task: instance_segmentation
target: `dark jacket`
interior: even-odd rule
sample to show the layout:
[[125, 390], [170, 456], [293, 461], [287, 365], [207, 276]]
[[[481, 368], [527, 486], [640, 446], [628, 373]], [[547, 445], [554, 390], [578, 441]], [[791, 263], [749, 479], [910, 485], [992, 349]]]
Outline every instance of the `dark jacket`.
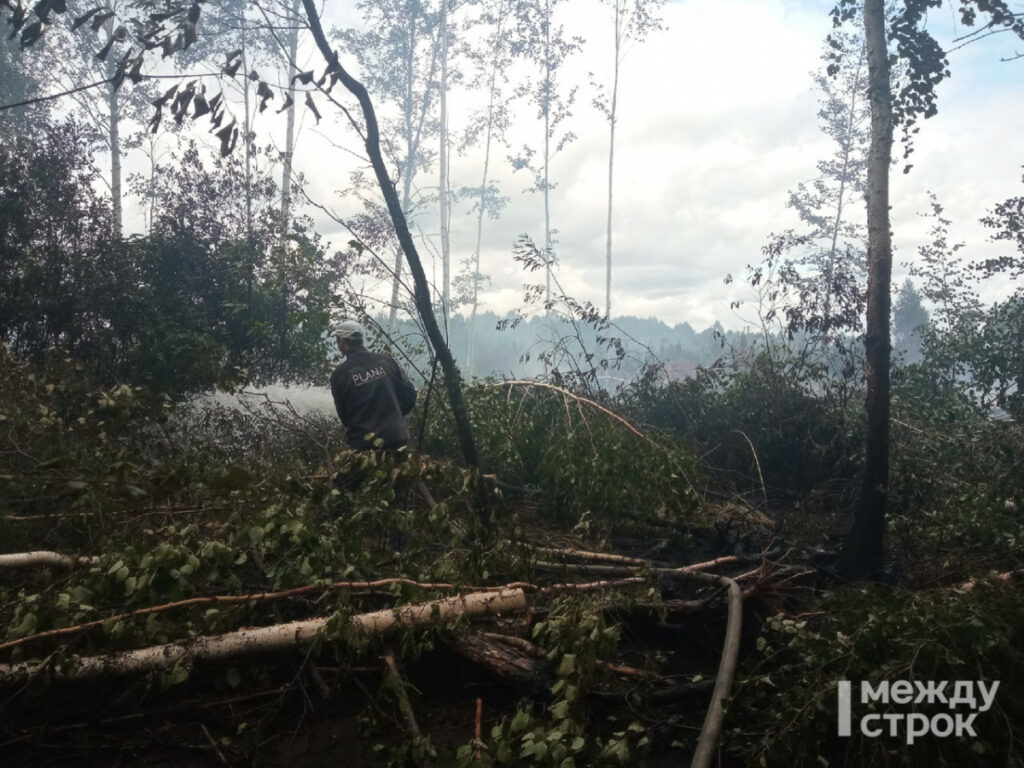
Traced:
[[409, 437], [404, 415], [411, 411], [416, 401], [416, 389], [391, 356], [371, 352], [360, 346], [350, 350], [344, 361], [333, 372], [330, 379], [331, 390], [338, 415], [346, 429], [346, 438], [350, 447], [359, 450], [381, 448], [392, 450], [406, 445]]

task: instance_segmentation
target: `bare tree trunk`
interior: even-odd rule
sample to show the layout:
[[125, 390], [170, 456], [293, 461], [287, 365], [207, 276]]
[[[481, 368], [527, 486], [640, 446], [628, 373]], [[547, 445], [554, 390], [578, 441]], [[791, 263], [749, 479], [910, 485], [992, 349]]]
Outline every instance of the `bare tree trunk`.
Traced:
[[551, 236], [549, 196], [550, 136], [550, 116], [552, 92], [551, 46], [550, 39], [551, 7], [550, 0], [545, 1], [546, 22], [544, 26], [545, 44], [545, 92], [547, 101], [544, 110], [544, 127], [543, 190], [545, 225], [545, 257], [546, 267], [545, 300], [546, 304], [550, 302], [552, 237]]
[[291, 181], [293, 164], [295, 137], [295, 76], [297, 72], [298, 32], [297, 22], [299, 12], [301, 8], [300, 0], [293, 0], [291, 12], [294, 26], [289, 35], [288, 44], [289, 68], [288, 66], [289, 77], [288, 98], [290, 102], [287, 114], [286, 139], [282, 173], [282, 200], [281, 204], [282, 224], [285, 235], [290, 227], [289, 223], [291, 211]]
[[[429, 106], [429, 97], [425, 93], [421, 106], [418, 121], [414, 127], [413, 118], [414, 83], [415, 75], [415, 53], [417, 30], [416, 15], [409, 18], [408, 41], [410, 54], [406, 61], [405, 83], [406, 87], [405, 126], [406, 158], [403, 173], [403, 193], [401, 203], [403, 215], [407, 216], [412, 206], [412, 180], [416, 170], [416, 158], [420, 145]], [[393, 287], [388, 326], [389, 333], [393, 332], [396, 326], [401, 284], [401, 274], [403, 258], [401, 243], [396, 250]], [[432, 55], [427, 82], [433, 81], [439, 50], [439, 40], [435, 40], [432, 49]]]
[[[483, 222], [486, 211], [487, 190], [491, 144], [493, 134], [497, 76], [499, 68], [499, 58], [496, 53], [492, 61], [488, 90], [488, 108], [485, 135], [485, 151], [482, 178], [480, 188], [479, 208], [477, 216], [477, 230], [474, 256], [472, 298], [472, 306], [469, 331], [469, 341], [467, 370], [469, 375], [473, 376], [475, 372], [476, 325], [479, 304], [478, 297], [480, 278], [480, 252], [482, 244], [482, 234]], [[503, 4], [497, 20], [496, 37], [496, 46], [500, 45], [500, 39], [503, 32], [505, 17], [505, 5]]]
[[448, 155], [447, 151], [448, 135], [447, 121], [448, 51], [448, 9], [447, 0], [441, 0], [441, 55], [440, 59], [441, 71], [439, 90], [440, 122], [440, 142], [439, 153], [440, 175], [439, 189], [442, 267], [442, 317], [445, 329], [445, 336], [449, 339], [450, 325], [450, 256]]
[[[406, 62], [406, 93], [405, 124], [406, 160], [403, 175], [403, 194], [401, 204], [403, 214], [407, 214], [411, 203], [411, 182], [415, 167], [415, 150], [412, 109], [414, 84], [414, 60], [416, 29], [416, 21], [415, 16], [409, 19], [409, 56]], [[396, 250], [391, 303], [389, 312], [388, 329], [389, 334], [393, 333], [396, 326], [401, 284], [401, 274], [403, 257], [401, 244]]]
[[893, 125], [890, 71], [886, 39], [884, 0], [864, 0], [864, 19], [869, 75], [868, 92], [872, 118], [867, 187], [868, 260], [867, 328], [865, 337], [867, 394], [866, 399], [867, 430], [863, 484], [852, 530], [843, 553], [844, 569], [855, 575], [868, 576], [879, 573], [883, 564], [884, 521], [889, 477], [890, 345], [891, 236], [889, 221], [889, 169], [891, 161]]
[[152, 235], [155, 220], [156, 208], [156, 187], [155, 185], [158, 166], [156, 152], [156, 142], [153, 136], [149, 135], [147, 139], [149, 143], [150, 150], [148, 154], [150, 167], [149, 172], [149, 182], [147, 191], [148, 203], [148, 211], [147, 234]]
[[115, 238], [121, 239], [123, 232], [122, 176], [119, 127], [120, 129], [120, 112], [117, 92], [112, 89], [109, 94], [110, 116], [111, 181], [112, 219]]
[[[853, 144], [851, 140], [856, 113], [857, 99], [859, 95], [860, 79], [865, 54], [865, 50], [862, 45], [856, 71], [856, 75], [851, 92], [849, 109], [845, 132], [846, 136], [846, 142], [843, 152], [843, 161], [835, 215], [832, 225], [832, 233], [829, 258], [826, 270], [824, 317], [827, 322], [830, 317], [833, 293], [833, 278], [835, 271], [835, 265], [838, 258], [838, 239], [845, 202], [846, 181], [849, 168]], [[826, 334], [827, 338], [831, 336], [831, 328]]]
[[[388, 333], [393, 335], [397, 322], [397, 314], [401, 292], [401, 275], [403, 260], [403, 250], [401, 244], [396, 249], [395, 257], [394, 278], [389, 314]], [[408, 211], [411, 205], [411, 182], [414, 164], [414, 158], [410, 155], [406, 163], [403, 181], [403, 193], [401, 203], [401, 208], [404, 214]]]
[[[112, 224], [115, 237], [120, 239], [123, 234], [122, 170], [121, 161], [120, 136], [120, 104], [117, 89], [111, 86], [107, 94], [109, 114], [109, 147], [111, 155], [111, 198]], [[116, 71], [116, 63], [112, 57], [108, 57], [106, 63], [107, 77], [112, 78]], [[113, 36], [114, 32], [113, 21], [108, 19], [105, 26], [108, 38]]]
[[[245, 220], [247, 240], [250, 248], [253, 240], [252, 189], [252, 157], [250, 137], [251, 115], [251, 109], [249, 85], [250, 81], [248, 77], [243, 77], [244, 122], [241, 133], [243, 138], [245, 157], [245, 177], [244, 194]], [[239, 21], [242, 26], [242, 68], [247, 74], [250, 70], [247, 58], [248, 49], [244, 15]]]
[[[244, 196], [246, 236], [246, 275], [247, 297], [247, 320], [251, 325], [253, 317], [253, 288], [255, 274], [254, 239], [252, 203], [252, 156], [250, 136], [252, 115], [250, 97], [250, 80], [247, 76], [242, 79], [244, 102], [244, 123], [241, 131], [244, 145], [245, 159], [245, 173]], [[244, 7], [239, 20], [242, 33], [242, 69], [247, 74], [251, 71], [248, 62], [248, 41]]]
[[477, 227], [476, 242], [474, 252], [472, 297], [467, 364], [468, 375], [473, 376], [475, 372], [476, 326], [479, 303], [478, 299], [480, 276], [480, 253], [482, 242], [483, 219], [485, 215], [490, 152], [493, 122], [494, 91], [496, 70], [492, 70], [485, 141], [485, 151], [482, 180], [480, 190], [479, 208], [477, 216]]
[[614, 68], [612, 94], [610, 108], [608, 115], [610, 132], [608, 172], [608, 192], [606, 246], [606, 319], [610, 321], [611, 315], [612, 238], [613, 206], [613, 181], [615, 137], [617, 105], [617, 94], [620, 64], [620, 53], [622, 40], [620, 0], [615, 0], [614, 17]]
[[[359, 101], [366, 126], [365, 145], [400, 244], [407, 260], [414, 283], [414, 301], [443, 372], [446, 390], [452, 410], [464, 460], [469, 467], [479, 470], [479, 458], [461, 387], [461, 377], [450, 350], [435, 318], [427, 279], [394, 186], [390, 178], [380, 149], [378, 124], [374, 108], [365, 87], [343, 68], [324, 34], [313, 0], [302, 0], [315, 41], [331, 72], [336, 73], [343, 84]], [[485, 509], [481, 508], [482, 520], [486, 526], [489, 522]]]

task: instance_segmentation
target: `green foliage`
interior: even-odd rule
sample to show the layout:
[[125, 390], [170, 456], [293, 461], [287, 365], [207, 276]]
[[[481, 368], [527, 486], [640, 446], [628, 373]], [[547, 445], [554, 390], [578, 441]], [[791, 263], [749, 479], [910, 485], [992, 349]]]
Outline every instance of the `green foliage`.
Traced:
[[93, 191], [96, 174], [82, 129], [70, 124], [48, 127], [42, 141], [16, 134], [0, 151], [0, 338], [19, 356], [38, 356], [53, 346], [87, 364], [105, 384], [128, 382], [177, 397], [227, 382], [310, 379], [324, 376], [328, 365], [321, 337], [341, 262], [327, 258], [318, 237], [307, 232], [308, 221], [283, 232], [274, 214], [275, 188], [264, 177], [251, 184], [259, 226], [248, 228], [237, 210], [245, 186], [239, 162], [224, 161], [207, 168], [193, 145], [172, 168], [160, 169], [157, 186], [148, 190], [161, 213], [149, 236], [125, 243], [113, 239], [108, 208]]
[[767, 497], [772, 503], [806, 498], [814, 490], [846, 491], [857, 473], [860, 429], [845, 388], [823, 393], [814, 391], [819, 380], [800, 358], [781, 345], [769, 351], [759, 351], [750, 365], [730, 371], [722, 365], [702, 372], [695, 378], [661, 385], [656, 369], [637, 382], [625, 395], [635, 419], [684, 436], [706, 460], [712, 469], [721, 472], [720, 487]]
[[[542, 388], [482, 382], [466, 390], [466, 402], [477, 437], [482, 465], [507, 483], [539, 489], [542, 505], [551, 519], [570, 523], [585, 517], [608, 523], [627, 515], [682, 521], [693, 519], [699, 501], [695, 488], [699, 470], [695, 458], [677, 443], [659, 434], [638, 435], [626, 425], [569, 393]], [[454, 441], [441, 409], [435, 409], [427, 451], [441, 455]]]
[[92, 347], [112, 344], [101, 307], [123, 299], [127, 286], [118, 276], [122, 272], [123, 252], [113, 244], [108, 206], [92, 188], [99, 176], [91, 164], [85, 129], [76, 123], [38, 125], [38, 133], [6, 133], [0, 149], [0, 338], [19, 354], [37, 354], [51, 346], [60, 345], [69, 353], [84, 353]]
[[[357, 612], [426, 599], [433, 594], [400, 582], [362, 595], [327, 585], [340, 580], [395, 577], [466, 584], [533, 578], [515, 514], [501, 516], [502, 534], [483, 546], [471, 528], [476, 478], [470, 473], [420, 455], [405, 457], [333, 450], [344, 441], [337, 423], [263, 407], [233, 410], [216, 407], [186, 411], [127, 386], [115, 390], [99, 389], [81, 367], [54, 356], [45, 367], [5, 357], [0, 372], [0, 439], [23, 450], [0, 455], [5, 501], [0, 518], [8, 548], [47, 548], [99, 557], [56, 578], [50, 569], [0, 573], [0, 643], [97, 621], [84, 631], [35, 639], [7, 651], [3, 660], [37, 662], [146, 646], [314, 616], [332, 616], [328, 631], [341, 645], [316, 645], [310, 658], [331, 654], [331, 663], [346, 669], [380, 653], [380, 640], [357, 636], [347, 629], [347, 617]], [[619, 630], [607, 623], [597, 599], [566, 598], [553, 603], [532, 639], [549, 654], [546, 666], [556, 675], [550, 701], [508, 716], [478, 745], [429, 738], [419, 741], [396, 740], [394, 724], [373, 714], [393, 699], [394, 686], [370, 693], [359, 744], [390, 741], [378, 755], [381, 763], [430, 754], [441, 764], [475, 764], [478, 747], [486, 764], [627, 765], [641, 755], [647, 738], [644, 726], [594, 720], [585, 692], [609, 675], [597, 662], [615, 652]], [[130, 708], [155, 691], [166, 697], [185, 687], [231, 696], [292, 683], [289, 664], [241, 658], [226, 668], [184, 664], [141, 680], [118, 684], [117, 699]], [[275, 724], [245, 721], [220, 745], [231, 757], [252, 758]], [[51, 690], [42, 678], [20, 694], [19, 711], [36, 723], [60, 721], [60, 708], [46, 707]], [[434, 647], [447, 628], [439, 626], [401, 633], [389, 640], [407, 663]], [[566, 407], [560, 394], [552, 407], [546, 393], [534, 392], [521, 410], [521, 419], [552, 418]], [[206, 596], [250, 594], [302, 587], [295, 599], [202, 602]], [[631, 432], [603, 414], [586, 412], [596, 441]], [[359, 473], [364, 479], [357, 493], [331, 488], [333, 473]], [[424, 480], [439, 503], [430, 509], [420, 502], [414, 489]], [[656, 497], [638, 485], [652, 479], [640, 474], [633, 502], [652, 503]], [[76, 484], [55, 506], [51, 499], [71, 478]], [[200, 601], [169, 608], [159, 607], [181, 600]], [[89, 482], [90, 473], [103, 473], [103, 482]], [[592, 506], [596, 514], [610, 515], [612, 509]]]
[[[557, 601], [545, 619], [533, 627], [533, 638], [540, 646], [549, 649], [546, 657], [557, 678], [550, 690], [551, 700], [544, 705], [521, 705], [511, 717], [507, 717], [491, 729], [490, 737], [479, 743], [466, 744], [457, 751], [458, 765], [479, 767], [501, 765], [543, 766], [553, 768], [635, 765], [648, 741], [643, 724], [632, 722], [623, 729], [613, 729], [607, 734], [598, 730], [592, 720], [585, 693], [604, 674], [598, 662], [613, 652], [619, 643], [620, 629], [606, 624], [596, 601], [574, 596]], [[475, 750], [481, 750], [480, 758], [475, 757]]]
[[[934, 221], [931, 231], [932, 242], [919, 249], [924, 266], [912, 271], [923, 279], [922, 292], [936, 307], [934, 321], [923, 334], [924, 367], [947, 386], [959, 388], [984, 408], [998, 407], [1018, 419], [1024, 414], [1024, 397], [1021, 386], [1024, 381], [1024, 361], [1020, 341], [1024, 332], [1024, 296], [1019, 289], [1005, 299], [987, 306], [981, 301], [977, 289], [977, 275], [989, 277], [1007, 272], [1012, 279], [1019, 272], [1018, 258], [1009, 256], [969, 265], [960, 254], [963, 243], [949, 243], [948, 230], [951, 222], [942, 216], [942, 207], [933, 197], [930, 214]], [[1002, 228], [995, 239], [1012, 241], [1017, 226], [1012, 200], [997, 207], [997, 216], [985, 220], [989, 226]]]
[[[914, 593], [880, 587], [842, 588], [827, 594], [810, 618], [794, 618], [778, 615], [768, 621], [728, 711], [725, 744], [741, 765], [844, 766], [948, 766], [979, 765], [991, 755], [1007, 766], [1024, 764], [1012, 725], [1022, 716], [1020, 697], [1013, 695], [1021, 683], [1021, 629], [1024, 625], [1024, 609], [1013, 586], [981, 584], [969, 592], [953, 589]], [[951, 694], [954, 680], [1000, 680], [1001, 685], [992, 710], [978, 715], [975, 722], [978, 738], [925, 738], [908, 747], [902, 738], [866, 738], [856, 731], [851, 738], [837, 738], [836, 683], [841, 680], [872, 682], [903, 680], [948, 681]], [[947, 710], [944, 704], [917, 706], [925, 715]], [[889, 705], [892, 712], [909, 712], [911, 708]]]
[[983, 559], [989, 567], [1013, 567], [1016, 561], [1013, 554], [1024, 540], [1024, 526], [1018, 512], [1020, 488], [1024, 487], [1024, 435], [1020, 424], [1007, 420], [994, 421], [964, 392], [919, 365], [895, 371], [893, 393], [892, 470], [889, 525], [904, 561], [969, 576], [973, 562]]

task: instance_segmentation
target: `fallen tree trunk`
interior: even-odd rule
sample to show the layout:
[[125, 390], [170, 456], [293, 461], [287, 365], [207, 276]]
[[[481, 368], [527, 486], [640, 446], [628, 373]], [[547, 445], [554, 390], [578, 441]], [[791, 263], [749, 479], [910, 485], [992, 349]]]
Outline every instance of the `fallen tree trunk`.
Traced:
[[[533, 568], [540, 571], [589, 574], [638, 574], [638, 566], [615, 564], [622, 561], [616, 560], [605, 563], [596, 564], [562, 563], [539, 561], [533, 563]], [[737, 563], [743, 561], [737, 556], [728, 556], [704, 562], [680, 567], [650, 567], [647, 571], [661, 575], [684, 574], [703, 571], [705, 569], [723, 565]], [[592, 557], [598, 553], [583, 553]], [[648, 561], [639, 561], [643, 565], [647, 565]], [[572, 552], [568, 550], [563, 552]]]
[[521, 638], [511, 637], [507, 638], [476, 633], [461, 633], [450, 638], [446, 644], [456, 653], [477, 665], [486, 669], [500, 679], [527, 691], [534, 695], [545, 695], [552, 681], [549, 668], [542, 660], [543, 652], [538, 656], [535, 651], [531, 650], [516, 642]]
[[[183, 661], [212, 660], [306, 646], [319, 637], [331, 640], [331, 636], [322, 634], [330, 616], [264, 627], [243, 629], [221, 635], [200, 637], [184, 644], [170, 644], [96, 656], [72, 658], [67, 664], [49, 669], [53, 680], [82, 680], [104, 676], [122, 676], [169, 668]], [[346, 626], [368, 636], [381, 635], [399, 627], [412, 627], [425, 625], [438, 618], [465, 616], [470, 618], [520, 612], [527, 608], [525, 593], [518, 588], [493, 592], [473, 593], [463, 596], [456, 596], [417, 605], [409, 605], [350, 617]], [[0, 686], [10, 686], [24, 683], [48, 668], [47, 664], [18, 663], [0, 665]]]
[[87, 556], [73, 557], [51, 551], [29, 551], [20, 553], [0, 554], [0, 569], [9, 568], [44, 566], [52, 566], [70, 568], [76, 565], [90, 565], [98, 562], [100, 558]]

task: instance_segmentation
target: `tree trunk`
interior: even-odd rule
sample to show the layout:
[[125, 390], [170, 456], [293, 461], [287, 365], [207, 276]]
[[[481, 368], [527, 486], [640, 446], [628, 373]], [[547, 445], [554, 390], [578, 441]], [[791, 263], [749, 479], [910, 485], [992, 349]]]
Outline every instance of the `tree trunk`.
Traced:
[[[365, 145], [380, 189], [384, 197], [400, 244], [407, 260], [414, 283], [414, 301], [443, 372], [445, 385], [455, 422], [464, 461], [470, 468], [479, 469], [479, 460], [472, 428], [462, 394], [460, 373], [434, 315], [428, 282], [395, 189], [382, 156], [379, 141], [379, 128], [374, 108], [365, 87], [341, 66], [324, 33], [313, 0], [303, 0], [303, 4], [316, 43], [330, 70], [338, 75], [342, 83], [359, 101], [366, 125]], [[485, 515], [483, 523], [489, 522]]]
[[891, 236], [889, 222], [889, 170], [891, 162], [893, 123], [889, 65], [886, 36], [884, 0], [864, 0], [865, 39], [868, 57], [868, 92], [871, 109], [871, 140], [867, 182], [868, 262], [867, 325], [865, 341], [866, 361], [866, 404], [867, 430], [864, 473], [860, 497], [852, 531], [844, 549], [842, 561], [844, 571], [854, 576], [871, 576], [879, 573], [883, 565], [884, 522], [889, 474]]
[[441, 28], [440, 32], [441, 46], [440, 60], [441, 72], [439, 87], [440, 125], [439, 129], [440, 139], [439, 154], [440, 176], [439, 186], [442, 270], [442, 317], [444, 324], [446, 339], [449, 338], [450, 308], [450, 257], [448, 156], [447, 152], [448, 134], [447, 126], [448, 26], [448, 9], [447, 0], [441, 0]]
[[544, 30], [545, 42], [544, 52], [545, 58], [544, 99], [543, 186], [544, 213], [545, 223], [545, 299], [546, 305], [550, 303], [551, 277], [551, 264], [552, 244], [550, 218], [549, 193], [550, 139], [551, 102], [553, 97], [552, 90], [552, 78], [550, 29], [552, 13], [550, 0], [545, 1], [545, 17]]
[[[838, 257], [838, 241], [844, 209], [846, 185], [853, 146], [852, 138], [860, 86], [860, 79], [865, 53], [863, 45], [860, 51], [855, 78], [851, 92], [849, 110], [845, 130], [845, 141], [839, 190], [837, 196], [836, 210], [832, 224], [831, 243], [825, 278], [825, 302], [823, 314], [826, 324], [830, 322], [835, 268]], [[827, 326], [826, 340], [831, 339], [831, 327]]]
[[[406, 88], [406, 98], [404, 114], [405, 126], [406, 158], [402, 181], [403, 189], [401, 204], [403, 215], [408, 213], [411, 202], [411, 182], [415, 167], [415, 157], [416, 145], [414, 140], [413, 121], [414, 66], [415, 56], [416, 16], [409, 18], [409, 56], [406, 62], [405, 82]], [[402, 248], [401, 245], [396, 249], [391, 302], [389, 311], [388, 330], [389, 335], [394, 333], [397, 321], [398, 304], [401, 292]]]
[[505, 17], [504, 4], [499, 12], [495, 37], [494, 56], [492, 60], [488, 91], [488, 108], [485, 135], [485, 150], [478, 211], [476, 241], [474, 256], [471, 318], [469, 324], [469, 337], [467, 366], [468, 374], [472, 377], [475, 373], [476, 326], [479, 303], [478, 298], [480, 279], [480, 252], [482, 244], [482, 236], [483, 222], [486, 211], [487, 190], [491, 145], [494, 123], [494, 113], [496, 93], [496, 86], [499, 63], [497, 49], [501, 44], [501, 39]]
[[[253, 318], [253, 296], [255, 272], [253, 202], [252, 182], [253, 174], [252, 165], [251, 128], [252, 116], [250, 96], [250, 78], [245, 76], [242, 82], [244, 101], [244, 123], [241, 131], [245, 155], [245, 175], [244, 194], [246, 241], [246, 254], [247, 324], [251, 330]], [[241, 28], [242, 64], [243, 71], [247, 75], [251, 71], [248, 61], [248, 41], [244, 8], [238, 20]]]
[[[213, 660], [307, 646], [323, 635], [331, 616], [276, 625], [242, 629], [220, 635], [198, 637], [185, 644], [168, 644], [97, 656], [74, 658], [49, 670], [54, 680], [78, 680], [129, 675], [170, 668], [179, 663], [194, 660]], [[379, 636], [400, 627], [426, 626], [442, 619], [464, 616], [468, 618], [521, 612], [527, 608], [525, 593], [520, 589], [505, 589], [446, 598], [418, 605], [409, 605], [352, 616], [345, 626], [345, 630], [368, 636]], [[21, 685], [48, 666], [26, 662], [0, 665], [0, 686]]]
[[610, 133], [609, 149], [608, 178], [606, 250], [606, 319], [610, 321], [611, 315], [612, 239], [613, 203], [613, 182], [615, 138], [617, 103], [617, 93], [619, 76], [621, 44], [622, 40], [620, 0], [615, 0], [614, 38], [614, 67], [612, 92], [610, 108], [608, 113]]
[[[111, 156], [111, 197], [112, 225], [115, 238], [121, 239], [123, 232], [122, 172], [120, 142], [120, 106], [118, 90], [111, 86], [107, 93], [109, 116], [109, 145]], [[106, 63], [107, 77], [112, 79], [116, 70], [116, 63], [112, 57], [108, 57]], [[113, 22], [108, 20], [105, 27], [109, 38], [113, 36], [114, 30]]]
[[119, 125], [120, 121], [119, 105], [117, 92], [112, 89], [109, 96], [110, 114], [111, 183], [112, 219], [115, 238], [120, 239], [123, 233], [122, 178]]
[[289, 59], [288, 66], [289, 78], [288, 97], [291, 102], [287, 112], [286, 139], [282, 173], [282, 196], [281, 209], [283, 234], [287, 234], [290, 228], [289, 222], [291, 213], [291, 181], [293, 164], [295, 137], [295, 76], [298, 70], [296, 61], [298, 49], [298, 15], [301, 8], [300, 0], [293, 0], [292, 13], [294, 27], [289, 34], [288, 45], [288, 53]]
[[54, 567], [70, 568], [76, 565], [88, 565], [98, 563], [100, 558], [93, 556], [85, 556], [73, 557], [50, 551], [39, 550], [18, 553], [0, 554], [0, 569], [47, 566]]
[[[407, 216], [411, 209], [412, 179], [415, 174], [420, 143], [425, 126], [429, 105], [429, 90], [425, 93], [420, 106], [418, 121], [414, 127], [415, 59], [418, 10], [409, 19], [408, 36], [409, 56], [406, 60], [405, 82], [406, 90], [404, 112], [405, 128], [406, 156], [403, 172], [403, 194], [401, 200], [401, 208], [403, 216]], [[396, 249], [394, 276], [388, 326], [389, 334], [393, 333], [396, 327], [399, 302], [401, 294], [401, 275], [403, 250], [401, 244]], [[440, 46], [440, 39], [435, 39], [432, 48], [432, 52], [427, 83], [433, 82]]]
[[517, 646], [496, 638], [476, 633], [461, 633], [450, 638], [446, 643], [450, 648], [461, 656], [486, 669], [499, 678], [534, 695], [544, 695], [552, 684], [550, 664]]

